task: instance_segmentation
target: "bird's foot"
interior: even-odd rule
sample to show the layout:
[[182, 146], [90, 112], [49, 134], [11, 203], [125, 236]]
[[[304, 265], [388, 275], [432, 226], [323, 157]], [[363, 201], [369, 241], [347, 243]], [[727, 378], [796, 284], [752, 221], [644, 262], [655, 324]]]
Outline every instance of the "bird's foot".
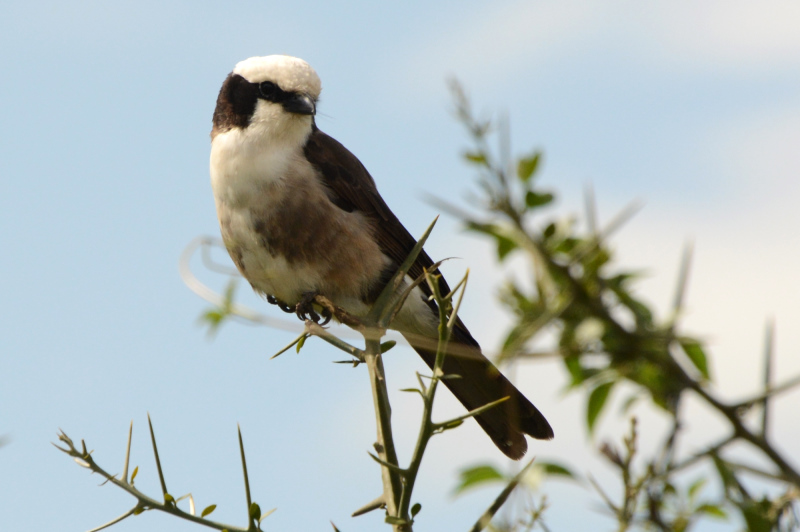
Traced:
[[[320, 316], [313, 307], [315, 300], [319, 294], [316, 292], [308, 292], [303, 294], [301, 299], [297, 304], [295, 308], [296, 315], [302, 320], [310, 319], [312, 321], [323, 326], [330, 322], [332, 315], [331, 311], [324, 306]], [[321, 318], [323, 321], [320, 323]]]
[[271, 295], [268, 295], [267, 298], [268, 303], [278, 306], [281, 310], [287, 313], [296, 313], [296, 309], [284, 302]]

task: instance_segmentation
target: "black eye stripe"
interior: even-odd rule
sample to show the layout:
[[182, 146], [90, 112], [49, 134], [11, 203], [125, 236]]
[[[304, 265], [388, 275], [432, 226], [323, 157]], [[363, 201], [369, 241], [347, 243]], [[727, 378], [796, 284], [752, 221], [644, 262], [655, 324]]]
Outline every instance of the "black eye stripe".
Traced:
[[259, 93], [260, 97], [270, 99], [275, 93], [279, 88], [273, 83], [269, 81], [264, 81], [258, 85]]
[[316, 100], [310, 100], [310, 96], [301, 93], [285, 91], [272, 81], [256, 82], [250, 82], [240, 75], [231, 73], [226, 79], [221, 87], [213, 117], [214, 132], [218, 133], [227, 131], [233, 128], [245, 128], [250, 124], [259, 99], [275, 103], [282, 106], [286, 112], [304, 115], [314, 115]]
[[276, 84], [270, 81], [266, 81], [256, 84], [252, 84], [257, 86], [258, 97], [272, 102], [279, 103], [285, 102], [292, 97], [292, 93], [284, 91]]

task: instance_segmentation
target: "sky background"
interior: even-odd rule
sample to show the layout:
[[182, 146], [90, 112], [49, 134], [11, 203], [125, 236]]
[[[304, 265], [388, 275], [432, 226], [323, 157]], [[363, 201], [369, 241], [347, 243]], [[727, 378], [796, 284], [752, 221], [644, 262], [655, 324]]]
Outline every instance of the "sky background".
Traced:
[[[593, 185], [603, 221], [637, 199], [644, 209], [613, 240], [620, 266], [647, 271], [637, 293], [668, 315], [682, 248], [688, 240], [696, 246], [683, 329], [708, 341], [716, 385], [724, 398], [745, 398], [759, 389], [764, 324], [771, 316], [777, 325], [775, 373], [779, 381], [800, 373], [800, 179], [800, 5], [792, 1], [625, 2], [458, 1], [389, 3], [241, 2], [31, 2], [6, 2], [0, 22], [0, 124], [0, 274], [0, 436], [0, 522], [5, 529], [82, 531], [102, 524], [133, 506], [133, 498], [82, 470], [50, 445], [60, 426], [75, 440], [85, 438], [101, 466], [121, 472], [128, 425], [134, 420], [133, 464], [139, 466], [138, 487], [155, 496], [159, 489], [145, 426], [147, 411], [152, 415], [169, 490], [176, 497], [191, 491], [199, 508], [217, 502], [216, 520], [244, 525], [244, 499], [237, 451], [236, 422], [243, 430], [254, 497], [264, 509], [279, 508], [265, 523], [268, 530], [330, 530], [330, 519], [344, 532], [375, 530], [382, 526], [379, 512], [352, 520], [348, 514], [379, 494], [379, 468], [365, 455], [375, 438], [367, 373], [329, 363], [343, 356], [320, 342], [309, 342], [301, 355], [268, 360], [294, 333], [231, 322], [211, 342], [196, 319], [209, 306], [182, 283], [177, 266], [182, 250], [194, 237], [219, 235], [208, 175], [210, 120], [220, 83], [237, 62], [250, 56], [283, 53], [302, 57], [316, 69], [324, 83], [317, 124], [356, 154], [375, 177], [384, 198], [413, 234], [421, 233], [438, 211], [421, 199], [427, 193], [459, 202], [475, 187], [474, 172], [459, 159], [469, 140], [454, 118], [446, 79], [458, 77], [483, 116], [509, 115], [514, 155], [544, 150], [541, 180], [560, 197], [550, 216], [581, 215], [584, 187]], [[414, 498], [423, 504], [415, 530], [467, 530], [498, 492], [484, 489], [452, 499], [459, 467], [487, 460], [509, 470], [513, 467], [471, 423], [432, 440]], [[539, 363], [516, 368], [518, 385], [548, 417], [557, 433], [554, 443], [530, 442], [529, 455], [570, 464], [579, 472], [612, 482], [612, 476], [592, 449], [605, 440], [617, 441], [626, 422], [608, 411], [593, 441], [583, 428], [585, 396], [562, 394], [566, 379], [558, 363]], [[511, 321], [493, 298], [504, 277], [489, 245], [443, 217], [426, 247], [434, 258], [458, 256], [445, 270], [453, 278], [472, 270], [462, 317], [488, 353], [495, 349]], [[545, 516], [552, 530], [610, 529], [591, 490], [551, 481], [543, 486], [552, 507]], [[777, 401], [771, 434], [794, 463], [800, 463], [800, 393], [792, 392]], [[394, 392], [394, 422], [403, 458], [409, 455], [417, 427], [418, 399]], [[386, 363], [391, 390], [411, 386], [421, 363], [408, 348], [393, 350]], [[115, 526], [114, 531], [182, 531], [200, 528], [151, 511]], [[686, 450], [699, 447], [725, 425], [691, 402]], [[241, 285], [238, 299], [274, 318], [300, 328]], [[664, 419], [642, 409], [644, 445], [656, 439]], [[461, 412], [455, 401], [444, 392], [436, 411], [439, 418]], [[204, 274], [211, 286], [224, 287], [225, 278]], [[711, 522], [701, 530], [731, 529]]]

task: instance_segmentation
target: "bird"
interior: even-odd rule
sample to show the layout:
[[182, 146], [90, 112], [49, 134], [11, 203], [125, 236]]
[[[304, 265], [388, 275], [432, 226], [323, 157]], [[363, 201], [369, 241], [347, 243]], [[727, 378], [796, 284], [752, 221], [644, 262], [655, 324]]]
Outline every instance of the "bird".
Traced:
[[[351, 315], [363, 317], [416, 244], [415, 238], [407, 231], [378, 192], [374, 179], [355, 155], [317, 127], [315, 119], [321, 88], [320, 77], [305, 60], [285, 55], [253, 57], [237, 63], [221, 85], [213, 115], [211, 137], [210, 176], [223, 243], [240, 273], [255, 291], [286, 310], [297, 308], [302, 317], [314, 295], [322, 295]], [[538, 439], [553, 439], [553, 430], [541, 412], [484, 356], [478, 343], [459, 319], [450, 338], [453, 353], [445, 357], [443, 372], [461, 377], [442, 380], [468, 411], [506, 397], [510, 398], [474, 417], [503, 454], [518, 461], [527, 451], [526, 434]], [[439, 316], [428, 285], [423, 282], [414, 288], [389, 327], [401, 333], [431, 369], [435, 363]], [[424, 249], [408, 271], [409, 282], [436, 267]], [[442, 275], [437, 281], [443, 295], [451, 291]], [[421, 343], [420, 338], [435, 340]]]

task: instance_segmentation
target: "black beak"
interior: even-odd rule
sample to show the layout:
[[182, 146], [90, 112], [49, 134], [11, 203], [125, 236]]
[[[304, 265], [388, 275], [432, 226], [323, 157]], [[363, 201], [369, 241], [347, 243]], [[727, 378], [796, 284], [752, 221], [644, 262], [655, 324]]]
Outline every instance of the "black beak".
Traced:
[[296, 93], [282, 103], [283, 107], [287, 112], [303, 115], [315, 115], [316, 108], [314, 100], [307, 95], [298, 93]]

